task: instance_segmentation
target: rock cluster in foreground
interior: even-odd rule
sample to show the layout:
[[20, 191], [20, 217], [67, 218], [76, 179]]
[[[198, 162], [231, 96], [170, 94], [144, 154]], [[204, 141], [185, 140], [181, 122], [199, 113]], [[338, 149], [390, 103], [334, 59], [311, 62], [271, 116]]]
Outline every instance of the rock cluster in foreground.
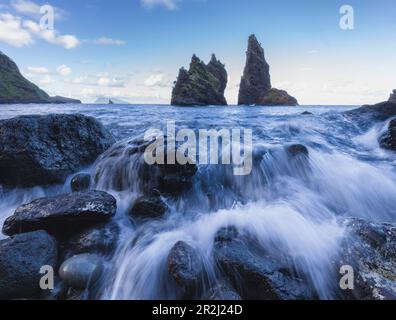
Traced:
[[191, 61], [189, 70], [181, 68], [173, 90], [171, 104], [176, 106], [207, 105], [227, 105], [227, 102], [224, 96], [228, 78], [225, 67], [213, 54], [210, 62], [207, 65], [196, 56], [194, 55]]
[[53, 114], [44, 116], [37, 115], [17, 117], [0, 121], [0, 184], [10, 186], [29, 187], [63, 183], [67, 176], [92, 163], [104, 152], [115, 143], [114, 137], [94, 118], [76, 114], [71, 115], [61, 114]]
[[54, 97], [50, 97], [49, 95], [34, 84], [23, 77], [14, 61], [13, 61], [7, 56], [4, 53], [0, 52], [0, 104], [15, 104], [38, 103], [53, 103], [57, 104], [72, 103], [81, 103], [81, 101], [74, 99], [66, 98], [58, 96]]
[[294, 106], [298, 105], [297, 100], [285, 91], [272, 88], [271, 81], [269, 64], [267, 62], [264, 55], [264, 51], [262, 47], [255, 36], [256, 35], [250, 35], [248, 42], [247, 58], [243, 76], [241, 80], [238, 102], [239, 105], [267, 105], [272, 106], [277, 105]]

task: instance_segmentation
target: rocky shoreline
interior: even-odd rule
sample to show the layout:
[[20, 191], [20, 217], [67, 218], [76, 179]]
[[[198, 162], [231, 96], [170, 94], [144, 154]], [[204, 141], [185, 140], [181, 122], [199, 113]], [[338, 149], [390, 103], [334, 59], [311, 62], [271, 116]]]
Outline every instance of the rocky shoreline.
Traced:
[[[1, 231], [10, 238], [0, 241], [0, 299], [98, 299], [97, 286], [101, 279], [106, 264], [115, 252], [120, 235], [120, 228], [114, 219], [117, 211], [117, 199], [108, 193], [94, 190], [110, 164], [115, 178], [105, 189], [126, 192], [132, 187], [128, 184], [138, 182], [142, 195], [131, 203], [129, 209], [121, 211], [136, 225], [144, 226], [147, 222], [164, 219], [169, 209], [167, 203], [181, 198], [183, 194], [192, 188], [192, 181], [198, 170], [197, 165], [148, 165], [143, 162], [143, 153], [148, 143], [136, 140], [117, 145], [111, 134], [95, 119], [81, 115], [50, 115], [46, 116], [26, 116], [0, 121], [0, 180], [10, 188], [64, 183], [67, 177], [78, 172], [84, 166], [97, 162], [93, 175], [77, 173], [71, 181], [70, 188], [72, 192], [34, 200], [19, 207], [4, 223]], [[292, 257], [282, 253], [276, 254], [264, 250], [255, 238], [231, 225], [217, 231], [214, 239], [212, 257], [216, 265], [217, 283], [209, 282], [201, 255], [192, 244], [182, 241], [176, 242], [169, 252], [166, 262], [167, 271], [177, 290], [179, 299], [251, 299], [256, 300], [315, 299], [319, 296], [310, 280], [290, 269], [288, 262]], [[340, 217], [339, 223], [345, 227], [349, 236], [345, 237], [342, 247], [347, 249], [334, 262], [334, 274], [337, 275], [341, 266], [347, 264], [360, 271], [353, 293], [334, 289], [338, 299], [395, 299], [396, 280], [396, 225], [368, 223], [362, 220]], [[384, 121], [396, 115], [396, 105], [392, 101], [373, 106], [367, 106], [345, 113], [346, 118], [370, 117], [371, 121]], [[40, 289], [40, 269], [44, 266], [51, 266], [55, 273], [55, 289], [48, 291]], [[304, 145], [291, 145], [286, 148], [290, 161], [298, 161], [301, 165], [309, 156], [309, 151]], [[141, 163], [135, 168], [136, 180], [125, 180], [125, 162], [115, 161], [120, 154], [128, 155], [128, 163]], [[381, 140], [382, 147], [395, 150], [395, 124], [393, 119], [389, 125], [389, 130]], [[143, 238], [139, 232], [133, 242], [134, 246]]]

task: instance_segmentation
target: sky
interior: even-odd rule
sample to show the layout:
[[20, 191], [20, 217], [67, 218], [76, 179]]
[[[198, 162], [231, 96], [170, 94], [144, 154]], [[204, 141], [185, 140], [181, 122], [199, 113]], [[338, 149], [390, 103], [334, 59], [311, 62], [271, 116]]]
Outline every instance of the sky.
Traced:
[[[272, 87], [286, 90], [303, 104], [311, 105], [358, 104], [374, 103], [388, 99], [390, 92], [396, 88], [396, 0], [207, 0], [52, 0], [45, 2], [38, 0], [0, 0], [0, 49], [17, 63], [23, 75], [52, 95], [61, 95], [80, 99], [84, 102], [90, 103], [101, 97], [110, 97], [133, 103], [169, 104], [173, 83], [176, 79], [180, 66], [188, 67], [192, 54], [196, 54], [207, 62], [213, 52], [226, 66], [229, 76], [226, 97], [230, 105], [237, 102], [239, 84], [245, 62], [248, 36], [254, 33], [264, 47], [266, 58], [271, 67]], [[54, 8], [54, 30], [43, 30], [40, 26], [40, 7], [47, 4]], [[351, 31], [340, 28], [340, 8], [344, 5], [351, 5], [354, 15], [354, 27]]]

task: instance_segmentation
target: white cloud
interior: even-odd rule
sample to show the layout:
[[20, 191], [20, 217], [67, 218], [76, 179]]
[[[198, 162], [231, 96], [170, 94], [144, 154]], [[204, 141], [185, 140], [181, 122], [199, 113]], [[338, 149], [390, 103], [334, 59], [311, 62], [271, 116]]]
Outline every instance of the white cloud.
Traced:
[[180, 0], [141, 0], [141, 4], [145, 7], [150, 9], [155, 7], [158, 6], [162, 6], [168, 9], [169, 10], [174, 10], [178, 8], [178, 2], [180, 2]]
[[58, 74], [62, 76], [67, 76], [71, 74], [72, 70], [71, 68], [65, 65], [62, 65], [60, 66], [56, 69]]
[[49, 70], [47, 68], [43, 67], [32, 67], [30, 66], [26, 69], [32, 73], [37, 74], [45, 74], [49, 73]]
[[35, 39], [41, 39], [52, 44], [59, 45], [67, 49], [71, 49], [76, 47], [81, 43], [79, 39], [72, 35], [62, 35], [56, 30], [45, 30], [41, 29], [39, 24], [31, 20], [25, 20], [20, 17], [8, 13], [0, 14], [0, 42], [2, 42], [17, 47], [22, 47], [27, 46], [33, 43]]
[[103, 77], [99, 77], [97, 80], [97, 84], [100, 86], [107, 87], [111, 87], [118, 88], [125, 87], [125, 83], [123, 79], [121, 78], [115, 78]]
[[114, 39], [106, 37], [102, 37], [98, 39], [93, 41], [93, 43], [100, 45], [125, 45], [126, 43], [126, 41]]
[[17, 47], [23, 47], [32, 44], [34, 41], [30, 33], [22, 27], [22, 20], [18, 17], [16, 17], [8, 13], [0, 14], [0, 42], [1, 42]]
[[[41, 5], [29, 0], [11, 0], [11, 5], [14, 10], [20, 14], [32, 17], [40, 17], [40, 11]], [[62, 19], [66, 14], [66, 12], [62, 9], [52, 6], [54, 8], [55, 18], [58, 19]]]
[[23, 25], [29, 32], [37, 37], [42, 39], [50, 43], [54, 44], [59, 45], [67, 49], [72, 49], [76, 47], [81, 43], [79, 39], [72, 35], [60, 35], [57, 30], [42, 30], [39, 25], [39, 24], [31, 20], [25, 20]]
[[144, 85], [148, 87], [167, 87], [170, 85], [169, 82], [166, 81], [164, 73], [157, 73], [151, 75], [144, 81]]
[[51, 76], [49, 75], [45, 75], [39, 82], [44, 85], [47, 84], [52, 84], [54, 82]]

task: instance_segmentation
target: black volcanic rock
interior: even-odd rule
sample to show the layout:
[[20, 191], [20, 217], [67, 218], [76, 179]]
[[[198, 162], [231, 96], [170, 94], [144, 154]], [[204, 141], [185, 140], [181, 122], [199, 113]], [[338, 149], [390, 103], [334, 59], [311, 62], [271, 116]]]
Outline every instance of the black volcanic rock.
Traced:
[[373, 105], [365, 105], [359, 108], [352, 110], [344, 112], [345, 115], [355, 120], [361, 120], [364, 124], [369, 120], [380, 121], [384, 121], [392, 117], [396, 116], [396, 103], [390, 102], [391, 101], [386, 101]]
[[266, 60], [264, 55], [264, 51], [262, 47], [255, 36], [256, 35], [250, 35], [248, 42], [247, 59], [243, 75], [241, 81], [238, 102], [239, 105], [267, 105], [271, 106], [276, 105], [290, 105], [294, 106], [299, 104], [294, 97], [289, 96], [286, 91], [280, 90], [273, 88], [271, 84], [270, 69], [269, 65]]
[[197, 57], [193, 55], [190, 65], [190, 69], [188, 71], [183, 68], [180, 69], [178, 78], [173, 89], [171, 104], [178, 106], [207, 105], [227, 105], [224, 93], [227, 83], [227, 73], [223, 64], [213, 55], [211, 60], [208, 65], [207, 65]]
[[43, 291], [40, 287], [40, 280], [43, 275], [39, 273], [42, 266], [50, 266], [56, 269], [57, 257], [58, 253], [56, 240], [44, 231], [36, 231], [19, 235], [0, 241], [0, 299], [16, 299], [39, 298]]
[[32, 202], [19, 207], [12, 216], [6, 219], [3, 226], [3, 233], [8, 236], [21, 233], [39, 230], [45, 230], [54, 235], [59, 236], [74, 234], [88, 227], [106, 222], [114, 216], [116, 211], [116, 199], [111, 195], [101, 191], [87, 191], [60, 195], [53, 197], [37, 199]]
[[44, 116], [39, 115], [23, 116], [0, 121], [0, 183], [9, 186], [31, 187], [37, 185], [47, 185], [59, 183], [63, 183], [68, 176], [83, 166], [91, 164], [100, 155], [115, 143], [113, 136], [97, 121], [93, 118], [78, 114], [72, 115], [53, 114]]
[[389, 124], [388, 129], [379, 139], [380, 145], [383, 148], [391, 150], [396, 151], [396, 119], [392, 119]]
[[57, 104], [70, 103], [81, 103], [81, 101], [57, 96], [55, 97], [51, 97], [45, 92], [22, 76], [16, 63], [3, 53], [0, 50], [0, 104], [13, 104], [36, 103], [53, 103]]

